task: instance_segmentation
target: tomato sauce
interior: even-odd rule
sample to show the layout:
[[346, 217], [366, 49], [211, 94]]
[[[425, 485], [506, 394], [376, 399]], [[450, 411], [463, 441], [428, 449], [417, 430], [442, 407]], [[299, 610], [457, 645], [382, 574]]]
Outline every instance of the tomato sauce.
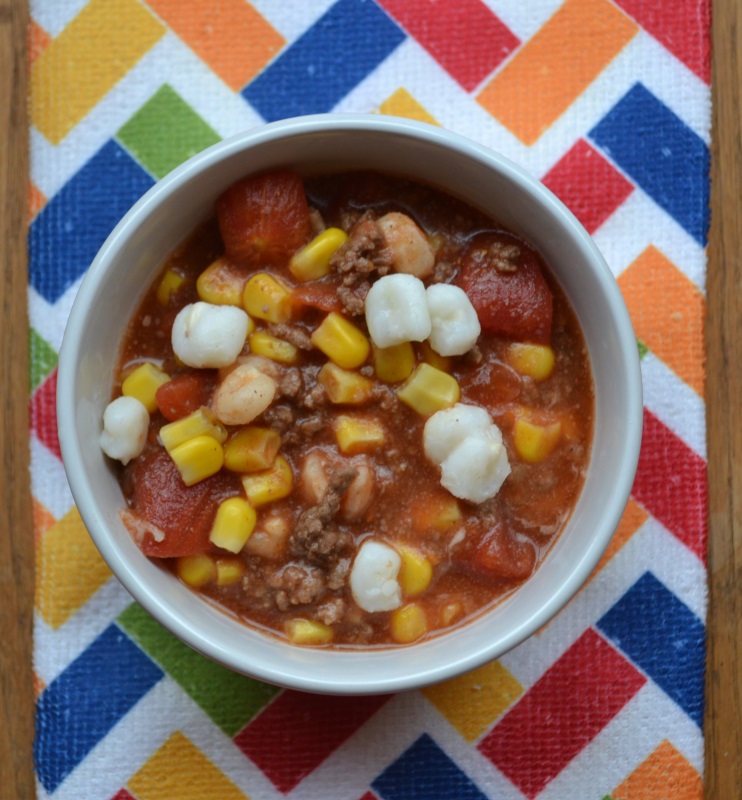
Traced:
[[[584, 483], [593, 433], [594, 393], [587, 348], [575, 314], [548, 267], [534, 249], [484, 215], [442, 192], [406, 179], [374, 173], [332, 175], [303, 181], [289, 172], [236, 183], [217, 203], [215, 218], [206, 221], [170, 256], [131, 322], [121, 350], [114, 396], [120, 395], [122, 381], [142, 362], [152, 363], [170, 379], [158, 388], [146, 445], [140, 455], [118, 470], [127, 505], [123, 518], [145, 555], [158, 559], [193, 588], [246, 623], [302, 644], [350, 647], [392, 646], [435, 636], [478, 615], [516, 589], [533, 574], [568, 521]], [[360, 242], [359, 225], [375, 222], [392, 210], [409, 216], [427, 237], [436, 265], [424, 283], [450, 283], [463, 288], [477, 313], [482, 331], [474, 347], [463, 355], [440, 357], [419, 341], [411, 343], [416, 366], [424, 361], [456, 379], [461, 403], [485, 409], [501, 432], [511, 471], [496, 495], [479, 504], [457, 498], [441, 486], [441, 470], [426, 457], [423, 447], [425, 417], [396, 395], [404, 381], [386, 382], [377, 377], [373, 352], [352, 372], [371, 387], [361, 404], [334, 403], [320, 381], [328, 357], [312, 344], [312, 335], [331, 310], [342, 315], [368, 336], [361, 305], [369, 286], [388, 270], [389, 254], [383, 242]], [[225, 499], [245, 496], [243, 473], [225, 468], [187, 487], [161, 440], [161, 428], [211, 405], [215, 390], [230, 369], [193, 369], [174, 355], [170, 331], [180, 309], [203, 298], [198, 278], [219, 258], [226, 259], [228, 276], [241, 293], [251, 277], [262, 272], [275, 276], [291, 296], [291, 318], [278, 324], [255, 318], [255, 328], [296, 347], [293, 363], [270, 362], [278, 393], [268, 409], [249, 423], [280, 435], [279, 455], [290, 467], [291, 485], [287, 495], [257, 506], [254, 529], [239, 553], [226, 552], [209, 540], [218, 507]], [[347, 581], [360, 545], [373, 538], [400, 552], [406, 577], [400, 607], [414, 606], [420, 624], [410, 632], [392, 610], [369, 612], [357, 604]], [[289, 268], [291, 256], [329, 226], [344, 230], [358, 246], [353, 262], [335, 260], [328, 275], [300, 283]], [[372, 421], [383, 434], [383, 442], [344, 454], [338, 443], [339, 418], [350, 415]], [[529, 357], [549, 351], [554, 365], [533, 377]], [[326, 484], [349, 466], [354, 479], [334, 496]], [[308, 638], [291, 637], [295, 620], [316, 624]], [[188, 568], [194, 556], [206, 563], [205, 577], [194, 578]], [[227, 443], [237, 435], [240, 426], [226, 426]], [[174, 274], [174, 289], [164, 294], [163, 286]], [[250, 356], [247, 343], [240, 358]]]

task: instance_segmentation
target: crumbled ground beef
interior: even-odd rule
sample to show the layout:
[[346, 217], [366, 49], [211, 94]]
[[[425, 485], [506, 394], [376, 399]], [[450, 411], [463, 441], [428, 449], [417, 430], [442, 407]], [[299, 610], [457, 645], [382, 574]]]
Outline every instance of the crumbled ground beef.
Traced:
[[325, 423], [322, 417], [318, 415], [314, 415], [297, 421], [293, 428], [281, 439], [284, 446], [299, 444], [310, 439], [324, 428]]
[[298, 430], [308, 437], [317, 433], [324, 428], [328, 421], [321, 416], [315, 415], [316, 416], [309, 417], [299, 422], [297, 426]]
[[348, 551], [353, 542], [352, 536], [348, 532], [322, 522], [310, 510], [304, 514], [296, 528], [292, 551], [305, 556], [310, 562], [322, 564], [330, 564], [338, 557], [340, 552]]
[[507, 274], [513, 273], [518, 270], [517, 260], [521, 254], [521, 248], [514, 244], [498, 241], [494, 241], [489, 248], [489, 254], [491, 262], [495, 269], [499, 272]]
[[369, 277], [387, 275], [391, 266], [391, 254], [387, 247], [383, 233], [377, 222], [375, 213], [369, 210], [353, 223], [349, 231], [349, 237], [333, 256], [330, 263], [332, 268], [341, 276], [342, 284], [338, 291], [338, 295], [347, 313], [352, 316], [357, 316], [363, 313], [363, 303], [370, 286]]
[[313, 345], [309, 334], [304, 330], [296, 326], [283, 323], [274, 323], [267, 326], [270, 333], [274, 336], [288, 342], [301, 350], [309, 351], [313, 349]]
[[246, 566], [248, 571], [246, 576], [242, 579], [242, 591], [243, 595], [253, 609], [270, 609], [274, 607], [273, 593], [266, 584], [265, 577], [261, 568], [255, 562], [248, 562]]
[[346, 610], [346, 602], [341, 598], [337, 597], [333, 597], [322, 603], [317, 609], [315, 614], [315, 618], [326, 625], [334, 625], [342, 620]]
[[374, 633], [372, 625], [367, 622], [359, 622], [348, 628], [344, 639], [349, 643], [357, 645], [366, 644], [372, 640]]
[[365, 306], [365, 298], [370, 288], [370, 284], [364, 280], [360, 285], [353, 289], [346, 286], [339, 286], [337, 293], [346, 313], [350, 316], [360, 316], [364, 314]]
[[326, 592], [327, 586], [323, 571], [316, 567], [302, 564], [291, 564], [274, 573], [268, 580], [269, 587], [275, 590], [274, 600], [279, 610], [286, 611], [292, 606], [314, 603], [322, 599]]
[[450, 282], [454, 276], [456, 271], [456, 266], [451, 262], [447, 260], [442, 260], [435, 263], [432, 275], [430, 279], [432, 283], [437, 283]]
[[308, 409], [314, 409], [323, 406], [327, 401], [327, 396], [324, 387], [319, 383], [315, 383], [315, 385], [308, 389], [299, 400], [304, 407]]
[[331, 571], [327, 575], [328, 588], [332, 590], [337, 590], [341, 588], [346, 584], [348, 576], [350, 572], [351, 562], [351, 558], [344, 557], [339, 559]]
[[341, 466], [331, 476], [327, 490], [321, 502], [305, 511], [299, 516], [290, 543], [292, 554], [306, 558], [310, 562], [324, 565], [331, 569], [335, 568], [342, 556], [351, 546], [353, 542], [351, 534], [341, 529], [332, 523], [339, 510], [342, 497], [358, 473], [356, 468], [351, 466]]
[[295, 418], [294, 413], [290, 406], [279, 404], [271, 406], [261, 415], [261, 419], [264, 424], [283, 434], [290, 430], [294, 423]]
[[289, 368], [281, 372], [278, 381], [278, 392], [282, 397], [295, 398], [303, 391], [303, 381], [299, 369], [295, 368]]

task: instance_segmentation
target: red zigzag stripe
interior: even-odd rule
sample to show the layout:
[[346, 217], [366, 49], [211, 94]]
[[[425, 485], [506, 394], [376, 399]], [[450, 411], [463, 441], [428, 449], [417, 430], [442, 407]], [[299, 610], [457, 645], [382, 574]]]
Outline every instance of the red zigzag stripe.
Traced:
[[642, 446], [637, 473], [632, 491], [632, 496], [704, 562], [706, 557], [707, 533], [707, 485], [706, 462], [683, 442], [651, 412], [645, 409]]
[[32, 396], [29, 407], [30, 425], [39, 440], [54, 454], [61, 459], [61, 450], [59, 445], [56, 408], [57, 369], [55, 368]]

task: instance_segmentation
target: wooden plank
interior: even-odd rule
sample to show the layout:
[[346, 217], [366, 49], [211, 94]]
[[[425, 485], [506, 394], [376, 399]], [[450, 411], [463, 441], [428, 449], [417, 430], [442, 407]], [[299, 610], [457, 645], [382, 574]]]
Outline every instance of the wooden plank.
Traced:
[[0, 504], [0, 689], [0, 792], [4, 797], [31, 798], [35, 796], [32, 753], [34, 696], [31, 664], [33, 604], [33, 534], [28, 475], [28, 396], [26, 226], [28, 171], [28, 147], [26, 45], [28, 13], [26, 2], [0, 2], [0, 134], [3, 145], [0, 161], [0, 357], [4, 376], [1, 381], [0, 452], [4, 499]]
[[712, 5], [713, 76], [712, 185], [711, 202], [712, 216], [707, 287], [707, 403], [710, 500], [710, 530], [709, 549], [710, 601], [708, 624], [708, 657], [706, 715], [706, 766], [705, 797], [709, 800], [738, 799], [742, 788], [742, 427], [739, 420], [742, 407], [742, 204], [742, 30], [742, 6], [735, 0], [720, 0]]
[[[706, 727], [707, 743], [705, 797], [709, 800], [737, 800], [742, 780], [742, 427], [738, 423], [742, 402], [742, 118], [742, 8], [736, 0], [716, 0], [713, 7], [713, 70], [712, 223], [709, 251], [707, 344], [710, 504], [710, 595]], [[4, 144], [0, 161], [0, 360], [3, 366], [0, 432], [1, 469], [4, 501], [0, 511], [0, 780], [3, 797], [32, 798], [35, 792], [32, 767], [33, 699], [31, 663], [31, 635], [33, 584], [33, 547], [27, 471], [28, 461], [25, 213], [27, 188], [27, 140], [25, 44], [28, 14], [25, 0], [0, 0], [0, 135]]]

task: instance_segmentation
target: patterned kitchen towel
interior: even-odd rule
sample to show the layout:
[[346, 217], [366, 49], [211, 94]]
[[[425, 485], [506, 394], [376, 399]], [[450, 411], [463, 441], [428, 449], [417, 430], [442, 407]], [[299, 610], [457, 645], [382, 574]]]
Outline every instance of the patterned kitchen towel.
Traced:
[[[706, 513], [703, 333], [710, 121], [708, 0], [347, 0], [31, 0], [31, 168], [30, 209], [31, 475], [37, 548], [35, 659], [38, 701], [35, 759], [39, 797], [115, 800], [302, 798], [384, 800], [496, 798], [688, 800], [702, 796], [706, 569]], [[60, 459], [54, 409], [57, 353], [72, 300], [89, 263], [112, 227], [140, 195], [183, 160], [224, 137], [279, 118], [332, 110], [392, 114], [430, 121], [495, 148], [543, 180], [579, 217], [607, 258], [627, 301], [640, 347], [645, 399], [643, 448], [631, 500], [608, 552], [583, 590], [546, 628], [500, 660], [441, 686], [389, 697], [328, 698], [281, 690], [228, 672], [184, 647], [135, 605], [98, 556], [73, 504]]]

